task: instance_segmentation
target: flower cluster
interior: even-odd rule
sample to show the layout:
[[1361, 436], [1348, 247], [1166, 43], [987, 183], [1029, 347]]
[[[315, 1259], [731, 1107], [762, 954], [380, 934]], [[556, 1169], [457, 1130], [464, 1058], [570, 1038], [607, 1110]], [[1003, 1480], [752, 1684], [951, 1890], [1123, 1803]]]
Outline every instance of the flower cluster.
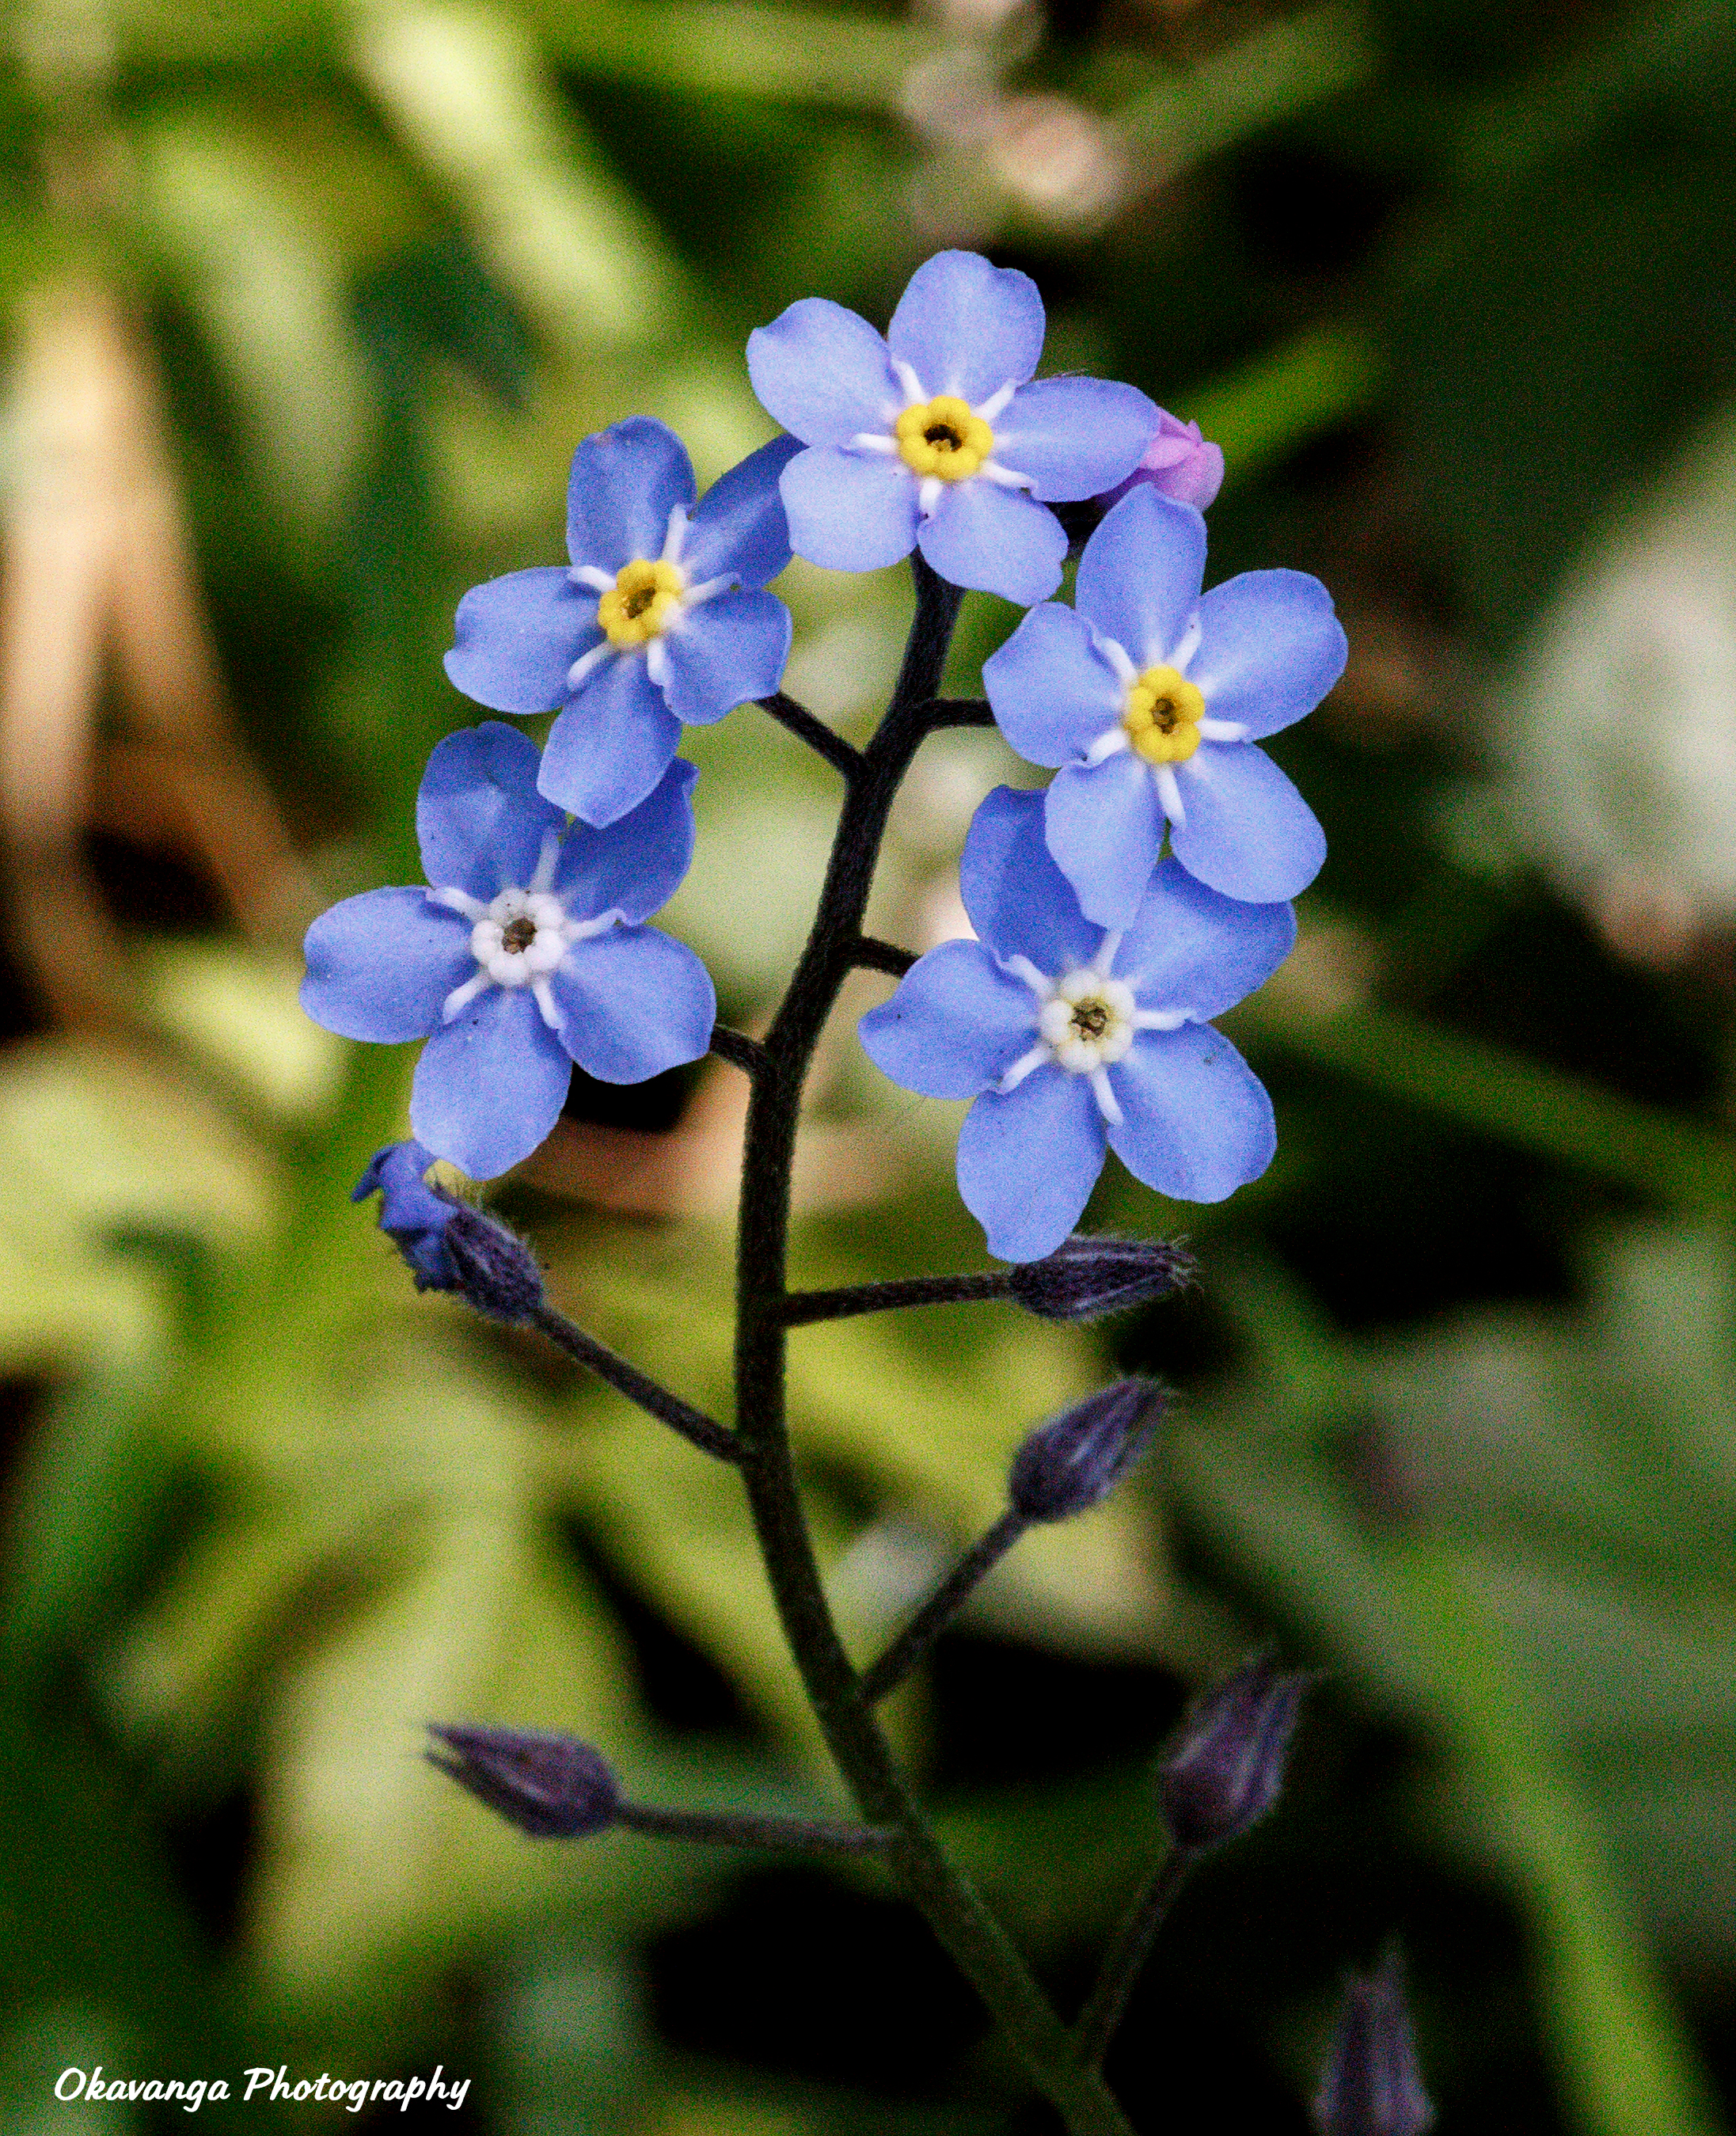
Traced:
[[[1294, 939], [1289, 900], [1321, 865], [1325, 840], [1307, 804], [1257, 743], [1312, 709], [1342, 669], [1346, 643], [1323, 587], [1294, 571], [1254, 571], [1203, 593], [1204, 518], [1224, 473], [1221, 451], [1127, 384], [1035, 375], [1046, 325], [1035, 285], [973, 255], [943, 252], [917, 270], [884, 335], [835, 303], [803, 299], [749, 340], [753, 386], [783, 430], [700, 497], [686, 451], [662, 423], [633, 417], [582, 442], [566, 493], [568, 564], [531, 566], [478, 585], [460, 601], [446, 672], [461, 692], [496, 713], [554, 716], [544, 746], [496, 721], [449, 736], [430, 757], [416, 811], [427, 886], [370, 891], [333, 907], [308, 932], [303, 1005], [327, 1028], [376, 1043], [425, 1040], [410, 1096], [411, 1156], [376, 1161], [360, 1191], [385, 1190], [388, 1221], [424, 1283], [452, 1282], [450, 1226], [424, 1175], [435, 1156], [487, 1178], [528, 1157], [555, 1124], [574, 1064], [606, 1081], [635, 1082], [698, 1057], [713, 1043], [715, 998], [696, 956], [647, 923], [678, 887], [692, 855], [694, 768], [676, 758], [683, 729], [776, 696], [790, 644], [790, 615], [768, 586], [795, 553], [830, 569], [868, 570], [912, 552], [953, 585], [996, 592], [1030, 611], [983, 671], [992, 716], [1016, 751], [1056, 773], [1045, 794], [998, 790], [982, 805], [963, 855], [963, 896], [977, 939], [931, 951], [861, 1027], [870, 1057], [908, 1089], [973, 1101], [958, 1143], [959, 1188], [999, 1256], [1037, 1262], [1066, 1240], [1112, 1148], [1136, 1177], [1166, 1195], [1212, 1202], [1262, 1171], [1275, 1146], [1272, 1109], [1258, 1080], [1209, 1021], [1269, 977]], [[1055, 604], [1069, 539], [1050, 505], [1095, 498], [1106, 509], [1080, 560], [1073, 606]]]

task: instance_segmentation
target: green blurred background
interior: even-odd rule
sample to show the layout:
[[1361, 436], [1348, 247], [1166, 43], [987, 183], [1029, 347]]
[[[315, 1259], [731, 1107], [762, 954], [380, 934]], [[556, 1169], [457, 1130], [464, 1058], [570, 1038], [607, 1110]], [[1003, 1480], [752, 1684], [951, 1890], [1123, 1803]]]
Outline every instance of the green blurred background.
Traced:
[[[1157, 1461], [1118, 1503], [1021, 1550], [893, 1716], [949, 1836], [1058, 1995], [1073, 1997], [1154, 1839], [1147, 1771], [1189, 1686], [1263, 1639], [1320, 1671], [1282, 1813], [1198, 1876], [1171, 1921], [1111, 2069], [1141, 2127], [1300, 2129], [1341, 1973], [1400, 1937], [1444, 2129], [1713, 2136], [1736, 2092], [1736, 1274], [1731, 1068], [1736, 829], [1736, 16], [1723, 3], [933, 0], [931, 12], [548, 0], [13, 0], [0, 66], [0, 269], [10, 382], [0, 445], [0, 799], [10, 893], [0, 1075], [0, 1371], [4, 1371], [0, 2094], [8, 2131], [149, 2132], [177, 2110], [54, 2103], [66, 2066], [133, 2075], [465, 2074], [475, 2129], [632, 2136], [1037, 2129], [1015, 2073], [927, 1937], [873, 1878], [606, 1838], [541, 1850], [509, 1834], [419, 1762], [426, 1717], [565, 1725], [598, 1740], [647, 1799], [800, 1808], [836, 1803], [777, 1638], [732, 1479], [535, 1348], [422, 1299], [346, 1191], [373, 1146], [403, 1131], [409, 1059], [329, 1042], [294, 1007], [299, 931], [334, 896], [413, 874], [408, 804], [430, 745], [474, 716], [440, 672], [456, 597], [482, 576], [559, 557], [565, 462], [580, 434], [642, 410], [676, 425], [707, 480], [769, 434], [741, 362], [746, 333], [808, 293], [884, 318], [920, 258], [959, 243], [1035, 274], [1050, 309], [1047, 365], [1132, 379], [1225, 448], [1211, 575], [1283, 563], [1325, 577], [1351, 635], [1344, 683], [1281, 750], [1332, 841], [1292, 964], [1230, 1024], [1278, 1102], [1279, 1159], [1225, 1208], [1183, 1211], [1107, 1179], [1093, 1221], [1192, 1235], [1201, 1288], [1098, 1339], [974, 1307], [803, 1332], [793, 1352], [800, 1451], [843, 1621], [865, 1653], [997, 1503], [1007, 1451], [1032, 1420], [1115, 1367], [1157, 1370], [1181, 1391]], [[622, 1094], [576, 1081], [568, 1121], [497, 1203], [536, 1237], [568, 1308], [699, 1401], [725, 1402], [730, 1197], [741, 1094], [716, 1066]], [[766, 1015], [803, 929], [836, 806], [833, 774], [749, 711], [699, 732], [701, 854], [671, 922], [706, 954], [732, 1019]], [[799, 1173], [798, 1263], [810, 1281], [981, 1263], [949, 1177], [957, 1109], [906, 1100], [862, 1062], [842, 1016], [821, 1060]], [[975, 800], [1018, 768], [987, 734], [931, 742], [899, 807], [873, 921], [919, 948], [954, 925], [956, 854]], [[792, 692], [859, 737], [897, 663], [909, 587], [793, 566]], [[953, 682], [968, 691], [1014, 612], [971, 595]]]

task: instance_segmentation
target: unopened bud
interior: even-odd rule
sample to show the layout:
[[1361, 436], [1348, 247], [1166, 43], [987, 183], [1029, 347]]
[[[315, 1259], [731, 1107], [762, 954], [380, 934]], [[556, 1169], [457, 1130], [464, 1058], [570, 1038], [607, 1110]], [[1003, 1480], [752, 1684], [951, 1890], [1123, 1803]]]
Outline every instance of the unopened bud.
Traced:
[[512, 1323], [526, 1319], [545, 1300], [541, 1272], [529, 1247], [503, 1226], [479, 1211], [462, 1204], [453, 1211], [446, 1226], [444, 1245], [458, 1287], [468, 1303], [484, 1315]]
[[593, 1834], [614, 1823], [619, 1805], [618, 1787], [609, 1765], [594, 1747], [560, 1734], [506, 1728], [429, 1724], [429, 1733], [441, 1747], [427, 1751], [429, 1760], [483, 1803], [531, 1837], [574, 1837]]
[[1419, 2136], [1433, 2124], [1434, 2113], [1422, 2084], [1398, 1957], [1390, 1953], [1374, 1975], [1349, 1980], [1314, 2106], [1314, 2121], [1320, 2136]]
[[1288, 1749], [1308, 1679], [1302, 1674], [1278, 1675], [1270, 1658], [1262, 1655], [1208, 1690], [1189, 1708], [1176, 1747], [1159, 1768], [1158, 1783], [1163, 1814], [1176, 1846], [1195, 1852], [1239, 1837], [1273, 1806], [1283, 1787]]
[[352, 1202], [360, 1202], [377, 1191], [381, 1196], [379, 1227], [392, 1239], [413, 1273], [417, 1289], [458, 1288], [458, 1278], [447, 1252], [446, 1229], [460, 1205], [453, 1198], [426, 1185], [426, 1174], [436, 1161], [434, 1154], [414, 1140], [386, 1145], [375, 1153], [351, 1195]]
[[1191, 1282], [1195, 1264], [1182, 1246], [1163, 1240], [1074, 1235], [1045, 1260], [1013, 1265], [1006, 1277], [1008, 1294], [1030, 1313], [1050, 1320], [1081, 1322], [1130, 1309], [1164, 1297]]
[[1008, 1493], [1011, 1508], [1028, 1522], [1058, 1522], [1088, 1509], [1105, 1498], [1149, 1445], [1163, 1403], [1163, 1390], [1150, 1380], [1128, 1378], [1094, 1394], [1031, 1430], [1016, 1453], [1010, 1471]]
[[1202, 512], [1215, 498], [1224, 478], [1224, 464], [1222, 449], [1203, 438], [1198, 422], [1183, 423], [1164, 410], [1159, 410], [1160, 429], [1131, 475], [1101, 500], [1106, 509], [1140, 483]]

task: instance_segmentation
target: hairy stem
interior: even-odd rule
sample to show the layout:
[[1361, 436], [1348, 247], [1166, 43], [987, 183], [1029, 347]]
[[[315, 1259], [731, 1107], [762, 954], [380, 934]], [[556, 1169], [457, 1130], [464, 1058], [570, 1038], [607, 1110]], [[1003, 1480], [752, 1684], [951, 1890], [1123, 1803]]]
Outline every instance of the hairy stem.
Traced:
[[706, 1453], [730, 1462], [740, 1461], [743, 1451], [735, 1435], [668, 1391], [569, 1319], [546, 1302], [530, 1314], [528, 1321], [570, 1357]]
[[623, 1802], [615, 1810], [618, 1823], [643, 1833], [688, 1841], [817, 1854], [866, 1854], [885, 1852], [895, 1836], [890, 1830], [840, 1821], [772, 1814], [686, 1811]]
[[1098, 1978], [1074, 2028], [1076, 2051], [1084, 2066], [1100, 2070], [1157, 1933], [1191, 1867], [1194, 1857], [1189, 1851], [1171, 1847], [1159, 1861], [1130, 1904], [1101, 1965]]
[[937, 1587], [898, 1636], [861, 1676], [859, 1689], [866, 1703], [875, 1705], [904, 1680], [976, 1588], [1025, 1532], [1030, 1522], [1021, 1514], [1009, 1507], [959, 1560], [946, 1579]]
[[793, 1473], [785, 1410], [787, 1271], [791, 1175], [801, 1090], [819, 1036], [859, 941], [875, 862], [893, 799], [918, 746], [936, 722], [930, 711], [962, 596], [915, 556], [916, 610], [900, 675], [886, 714], [849, 779], [818, 909], [798, 966], [764, 1042], [765, 1066], [753, 1085], [747, 1124], [739, 1225], [735, 1361], [736, 1429], [752, 1516], [781, 1624], [827, 1745], [866, 1821], [895, 1830], [887, 1857], [893, 1871], [1003, 2027], [1037, 2087], [1060, 2109], [1073, 2136], [1131, 2136], [1128, 2125], [1098, 2072], [1079, 2061], [1071, 2039], [995, 1918], [943, 1853], [899, 1771], [844, 1648], [828, 1607]]
[[905, 1279], [787, 1294], [782, 1307], [784, 1326], [792, 1327], [876, 1312], [933, 1303], [977, 1302], [1003, 1299], [1010, 1295], [1006, 1274], [997, 1272]]

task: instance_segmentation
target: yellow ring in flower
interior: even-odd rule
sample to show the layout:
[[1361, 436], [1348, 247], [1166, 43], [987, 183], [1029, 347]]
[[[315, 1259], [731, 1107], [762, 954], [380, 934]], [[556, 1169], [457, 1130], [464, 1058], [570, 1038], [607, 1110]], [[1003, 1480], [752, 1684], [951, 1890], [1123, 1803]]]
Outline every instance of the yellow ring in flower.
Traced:
[[1186, 761], [1196, 751], [1201, 739], [1198, 723], [1206, 710], [1201, 692], [1171, 667], [1161, 666], [1147, 668], [1127, 689], [1121, 724], [1133, 749], [1150, 764], [1169, 764]]
[[962, 480], [977, 473], [992, 452], [995, 437], [988, 424], [974, 414], [963, 399], [943, 395], [924, 404], [914, 404], [899, 415], [895, 426], [900, 456], [919, 478], [934, 476], [948, 482]]
[[600, 597], [596, 618], [612, 644], [623, 649], [643, 643], [664, 631], [680, 611], [680, 597], [686, 586], [686, 576], [677, 566], [666, 561], [635, 559], [618, 570], [614, 587]]

